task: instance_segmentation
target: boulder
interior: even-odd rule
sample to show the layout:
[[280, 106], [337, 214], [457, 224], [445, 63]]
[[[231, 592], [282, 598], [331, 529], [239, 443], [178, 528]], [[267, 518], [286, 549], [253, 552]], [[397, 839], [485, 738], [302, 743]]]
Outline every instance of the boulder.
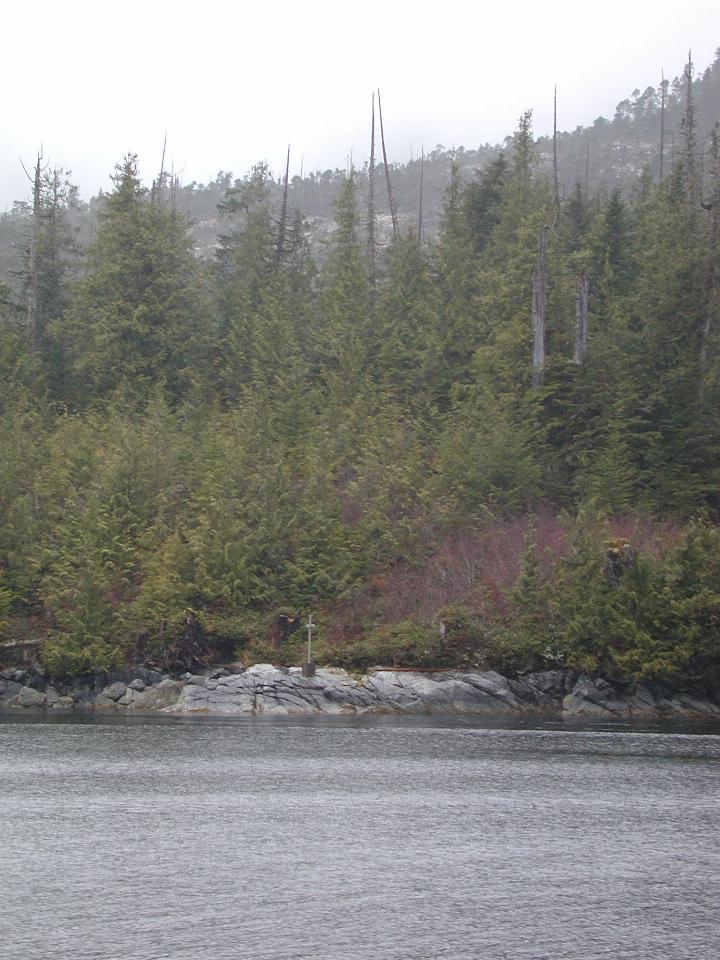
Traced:
[[104, 693], [99, 693], [90, 703], [90, 705], [98, 709], [106, 709], [113, 710], [118, 708], [118, 704], [116, 700], [107, 697]]
[[146, 688], [146, 684], [143, 679], [138, 677], [134, 679], [128, 684], [128, 688], [135, 691], [141, 691]]
[[250, 676], [267, 678], [287, 676], [290, 669], [282, 667], [276, 667], [271, 664], [263, 663], [253, 665], [246, 670], [243, 676]]
[[102, 691], [101, 695], [113, 701], [117, 701], [124, 696], [127, 688], [125, 683], [121, 681], [117, 681], [112, 683]]
[[30, 679], [30, 677], [27, 671], [16, 667], [10, 667], [0, 671], [0, 678], [15, 682], [21, 685], [25, 685], [26, 681]]
[[66, 696], [62, 696], [52, 703], [51, 708], [54, 710], [69, 710], [74, 708], [75, 703], [72, 697]]
[[142, 691], [136, 692], [133, 704], [134, 709], [163, 710], [174, 705], [177, 701], [184, 686], [182, 682], [166, 678], [156, 685], [149, 687]]
[[229, 671], [223, 667], [218, 668], [212, 668], [204, 672], [204, 676], [208, 679], [216, 679], [227, 676], [229, 675]]
[[23, 687], [21, 684], [13, 680], [3, 679], [0, 682], [0, 705], [4, 704], [8, 704], [13, 701]]
[[46, 694], [31, 687], [23, 686], [18, 693], [14, 701], [15, 705], [22, 707], [41, 707], [46, 705]]

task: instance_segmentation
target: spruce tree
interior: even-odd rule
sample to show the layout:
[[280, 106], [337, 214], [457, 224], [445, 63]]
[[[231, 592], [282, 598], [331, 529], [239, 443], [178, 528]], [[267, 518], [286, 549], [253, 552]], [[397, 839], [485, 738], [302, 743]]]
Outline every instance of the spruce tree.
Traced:
[[78, 284], [67, 312], [56, 326], [56, 341], [67, 357], [71, 400], [81, 404], [110, 397], [116, 390], [144, 402], [156, 384], [163, 384], [171, 398], [180, 399], [202, 373], [207, 355], [207, 330], [201, 295], [200, 268], [193, 254], [187, 225], [182, 216], [166, 205], [150, 202], [139, 178], [136, 156], [129, 154], [114, 172], [114, 190], [105, 200], [96, 237], [89, 250], [87, 273]]

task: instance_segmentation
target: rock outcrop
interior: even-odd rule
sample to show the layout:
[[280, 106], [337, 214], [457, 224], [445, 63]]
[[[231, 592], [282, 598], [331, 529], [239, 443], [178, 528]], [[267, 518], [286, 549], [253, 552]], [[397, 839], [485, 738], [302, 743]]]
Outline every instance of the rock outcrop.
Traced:
[[123, 712], [161, 712], [183, 714], [258, 715], [396, 713], [400, 714], [467, 715], [494, 717], [544, 716], [571, 720], [635, 720], [720, 718], [719, 692], [677, 691], [658, 685], [630, 683], [623, 685], [565, 670], [542, 671], [511, 680], [493, 671], [457, 671], [415, 672], [379, 668], [359, 677], [337, 668], [318, 669], [314, 677], [304, 677], [300, 669], [260, 664], [247, 668], [221, 668], [198, 675], [185, 674], [181, 679], [141, 669], [113, 677], [101, 676], [75, 681], [65, 687], [44, 681], [42, 675], [14, 669], [0, 671], [0, 708], [87, 709]]

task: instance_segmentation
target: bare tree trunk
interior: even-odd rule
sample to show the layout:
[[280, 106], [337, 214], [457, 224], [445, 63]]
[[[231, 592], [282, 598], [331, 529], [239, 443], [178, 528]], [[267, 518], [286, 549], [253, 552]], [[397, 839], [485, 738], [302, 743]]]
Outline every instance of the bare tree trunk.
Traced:
[[554, 92], [553, 132], [553, 181], [555, 214], [557, 220], [559, 218], [560, 206], [560, 193], [558, 167], [557, 142], [557, 88], [555, 85]]
[[378, 104], [383, 160], [390, 213], [392, 222], [394, 239], [398, 241], [399, 235], [399, 230], [396, 205], [393, 197], [390, 172], [386, 149], [386, 144], [384, 134], [384, 127], [380, 92], [378, 88]]
[[38, 326], [39, 286], [39, 258], [38, 253], [40, 234], [41, 204], [41, 167], [42, 153], [38, 152], [32, 181], [33, 187], [32, 223], [29, 253], [29, 270], [27, 294], [26, 331], [31, 351], [35, 349], [37, 345]]
[[371, 297], [373, 296], [376, 282], [376, 267], [375, 258], [376, 252], [375, 229], [375, 109], [375, 96], [373, 92], [372, 99], [370, 156], [368, 171], [368, 202], [367, 225], [367, 266]]
[[694, 106], [693, 91], [693, 80], [694, 68], [690, 52], [687, 65], [684, 72], [686, 83], [686, 101], [685, 116], [681, 134], [684, 140], [684, 161], [687, 198], [693, 207], [699, 199], [699, 191], [700, 187], [697, 166], [697, 129]]
[[705, 294], [705, 312], [701, 329], [699, 362], [700, 370], [700, 395], [703, 396], [708, 364], [709, 344], [714, 318], [720, 306], [720, 299], [717, 288], [717, 273], [718, 245], [720, 241], [720, 134], [717, 127], [712, 132], [711, 146], [712, 168], [712, 190], [709, 203], [703, 205], [710, 211], [711, 218], [704, 280]]
[[576, 316], [574, 362], [579, 365], [583, 364], [587, 346], [587, 333], [589, 290], [589, 278], [584, 268], [577, 279], [576, 294]]
[[161, 201], [166, 176], [165, 169], [165, 162], [167, 139], [167, 130], [164, 139], [161, 157], [160, 171], [157, 179], [152, 182], [150, 199], [152, 204]]
[[282, 199], [277, 241], [276, 246], [276, 258], [278, 262], [284, 258], [287, 233], [287, 222], [289, 179], [290, 149], [290, 145], [288, 145], [285, 171], [283, 185]]
[[587, 198], [589, 194], [589, 178], [590, 156], [590, 137], [588, 136], [586, 144], [585, 172], [584, 185], [584, 189], [585, 197]]
[[533, 277], [533, 299], [532, 310], [533, 332], [533, 359], [532, 382], [533, 389], [539, 387], [542, 382], [543, 370], [545, 362], [546, 310], [547, 243], [550, 226], [542, 225], [540, 232], [538, 250], [538, 257]]
[[663, 181], [664, 171], [665, 134], [665, 119], [666, 97], [667, 88], [664, 76], [664, 71], [661, 71], [661, 105], [660, 128], [660, 145], [659, 168], [659, 181]]
[[420, 245], [422, 245], [423, 237], [423, 190], [424, 168], [424, 146], [421, 151], [421, 162], [420, 175], [419, 198], [418, 225], [418, 241]]

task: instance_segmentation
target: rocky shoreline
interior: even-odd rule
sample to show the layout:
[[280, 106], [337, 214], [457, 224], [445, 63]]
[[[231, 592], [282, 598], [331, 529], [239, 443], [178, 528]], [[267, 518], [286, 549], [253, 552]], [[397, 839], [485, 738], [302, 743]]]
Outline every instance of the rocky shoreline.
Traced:
[[300, 669], [258, 664], [251, 667], [228, 667], [175, 677], [141, 667], [110, 675], [100, 674], [66, 683], [54, 683], [39, 673], [11, 667], [0, 672], [0, 710], [43, 709], [51, 712], [85, 710], [143, 713], [233, 715], [369, 714], [468, 715], [504, 718], [531, 716], [572, 720], [720, 719], [720, 690], [678, 690], [659, 684], [620, 684], [570, 671], [554, 670], [532, 673], [513, 680], [491, 671], [460, 671], [414, 672], [378, 668], [358, 677], [338, 668], [318, 669], [314, 677], [304, 677]]

